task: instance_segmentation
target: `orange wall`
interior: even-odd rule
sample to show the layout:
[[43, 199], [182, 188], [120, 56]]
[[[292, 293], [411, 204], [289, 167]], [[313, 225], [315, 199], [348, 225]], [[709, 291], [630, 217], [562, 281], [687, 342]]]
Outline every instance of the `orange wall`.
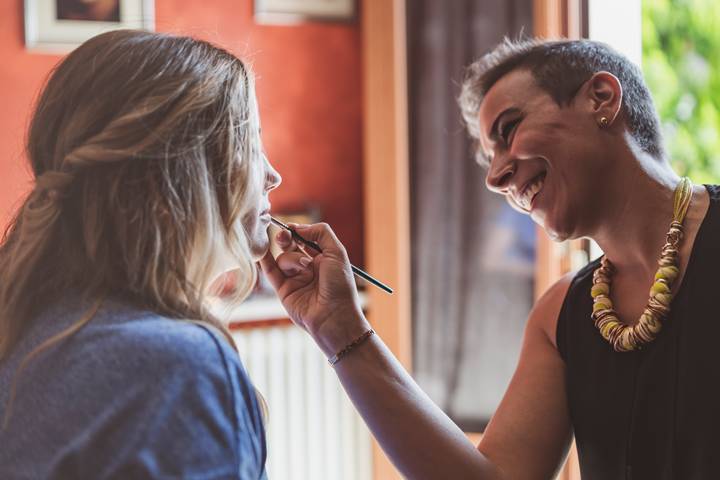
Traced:
[[[284, 178], [283, 185], [271, 195], [274, 211], [301, 209], [307, 205], [317, 205], [347, 247], [353, 262], [363, 264], [362, 192], [360, 28], [357, 23], [309, 23], [293, 26], [256, 25], [252, 19], [252, 0], [155, 0], [157, 31], [194, 35], [218, 43], [252, 64], [256, 75], [265, 146], [270, 159]], [[23, 154], [23, 141], [32, 103], [46, 75], [60, 56], [26, 53], [23, 44], [22, 0], [2, 0], [0, 4], [0, 226], [4, 227], [31, 181]]]

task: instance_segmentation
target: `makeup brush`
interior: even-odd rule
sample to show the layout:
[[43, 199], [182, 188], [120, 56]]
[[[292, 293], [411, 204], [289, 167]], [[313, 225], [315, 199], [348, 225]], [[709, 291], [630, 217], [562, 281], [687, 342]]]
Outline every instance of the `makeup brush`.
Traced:
[[[292, 228], [282, 222], [271, 216], [271, 221], [279, 227], [290, 232], [293, 239], [315, 250], [319, 253], [323, 253], [319, 245], [315, 242], [307, 240], [300, 235]], [[393, 290], [361, 269], [360, 269], [351, 264], [351, 268], [353, 273], [386, 292], [392, 295]]]

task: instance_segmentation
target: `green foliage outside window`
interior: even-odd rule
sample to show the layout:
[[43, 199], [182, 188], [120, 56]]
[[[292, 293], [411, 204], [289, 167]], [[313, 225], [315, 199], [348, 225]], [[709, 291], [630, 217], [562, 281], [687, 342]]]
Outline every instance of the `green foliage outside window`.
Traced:
[[668, 153], [674, 167], [679, 174], [690, 176], [695, 182], [710, 183], [720, 183], [720, 7], [715, 0], [642, 0], [642, 12], [643, 70], [661, 118]]

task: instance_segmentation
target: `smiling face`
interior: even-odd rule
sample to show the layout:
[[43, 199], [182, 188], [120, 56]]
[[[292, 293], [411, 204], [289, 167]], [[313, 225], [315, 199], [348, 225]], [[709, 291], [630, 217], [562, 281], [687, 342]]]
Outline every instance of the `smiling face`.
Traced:
[[583, 85], [569, 106], [559, 106], [550, 95], [540, 88], [528, 70], [520, 69], [511, 72], [499, 79], [486, 94], [479, 108], [480, 148], [489, 163], [486, 182], [489, 189], [504, 195], [513, 207], [528, 214], [554, 239], [561, 240], [582, 236], [587, 232], [596, 215], [594, 211], [602, 205], [597, 200], [601, 191], [598, 187], [613, 167], [603, 135], [599, 134], [596, 105], [589, 84]]

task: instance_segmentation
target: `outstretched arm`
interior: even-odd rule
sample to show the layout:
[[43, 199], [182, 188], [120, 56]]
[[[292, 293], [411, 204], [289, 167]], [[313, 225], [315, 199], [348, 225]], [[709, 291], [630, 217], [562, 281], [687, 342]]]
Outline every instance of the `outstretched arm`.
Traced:
[[[403, 475], [412, 479], [469, 478], [475, 479], [548, 478], [563, 458], [570, 436], [564, 399], [563, 366], [555, 348], [543, 332], [542, 325], [551, 308], [543, 308], [535, 308], [527, 328], [521, 361], [510, 388], [479, 447], [475, 448], [463, 433], [423, 392], [377, 336], [372, 336], [334, 367], [346, 391], [384, 450]], [[275, 260], [268, 254], [260, 263], [293, 320], [308, 331], [329, 358], [368, 329], [369, 325], [360, 309], [345, 250], [327, 225], [296, 226], [301, 235], [320, 244], [324, 253], [315, 256], [308, 267], [299, 262], [304, 254], [290, 248], [291, 242], [285, 233], [280, 235], [289, 249]]]

